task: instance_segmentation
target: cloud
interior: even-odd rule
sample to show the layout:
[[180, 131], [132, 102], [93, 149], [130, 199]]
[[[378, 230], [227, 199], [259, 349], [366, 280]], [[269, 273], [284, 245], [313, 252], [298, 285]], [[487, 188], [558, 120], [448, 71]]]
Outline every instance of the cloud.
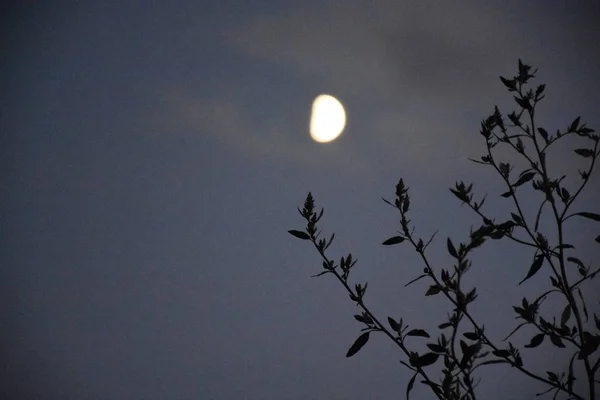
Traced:
[[[503, 58], [502, 64], [512, 67], [515, 60], [506, 60], [498, 51], [514, 45], [508, 29], [501, 29], [506, 17], [492, 8], [482, 7], [479, 3], [458, 7], [451, 3], [430, 2], [407, 4], [396, 1], [382, 1], [375, 7], [362, 3], [345, 2], [338, 6], [291, 9], [283, 13], [259, 16], [233, 29], [226, 35], [234, 49], [255, 58], [277, 63], [307, 78], [325, 80], [336, 89], [347, 88], [348, 92], [361, 96], [397, 97], [399, 92], [408, 90], [422, 94], [437, 95], [459, 88], [463, 91], [480, 83], [486, 83], [483, 72]], [[464, 85], [466, 79], [471, 85]]]
[[[508, 59], [498, 50], [507, 46], [509, 33], [497, 35], [503, 21], [500, 14], [474, 4], [469, 7], [458, 8], [449, 4], [407, 5], [395, 1], [377, 2], [377, 8], [349, 2], [337, 6], [291, 9], [283, 13], [258, 16], [231, 29], [226, 36], [233, 50], [263, 63], [264, 68], [280, 68], [293, 72], [299, 81], [316, 86], [326, 87], [346, 100], [353, 118], [353, 134], [362, 136], [353, 146], [372, 149], [369, 154], [380, 152], [392, 160], [399, 150], [402, 156], [414, 162], [423, 162], [426, 154], [440, 160], [450, 148], [471, 151], [473, 140], [464, 134], [469, 129], [474, 136], [478, 122], [492, 107], [493, 103], [483, 106], [481, 100], [487, 90], [501, 89], [496, 81], [500, 66], [504, 65], [512, 71], [515, 59]], [[382, 163], [381, 156], [369, 161]], [[455, 110], [460, 101], [462, 110]]]
[[[308, 123], [310, 102], [294, 101], [296, 107], [283, 114], [272, 113], [260, 118], [253, 117], [253, 110], [247, 108], [239, 99], [240, 87], [233, 83], [219, 82], [219, 93], [214, 96], [205, 96], [179, 86], [164, 87], [160, 92], [162, 97], [162, 111], [159, 123], [156, 117], [151, 117], [143, 125], [152, 125], [154, 130], [159, 129], [186, 135], [201, 135], [219, 143], [230, 151], [242, 155], [250, 155], [254, 158], [276, 160], [294, 163], [300, 166], [317, 168], [336, 167], [349, 173], [369, 174], [369, 166], [352, 147], [336, 144], [317, 144], [310, 139], [308, 133]], [[354, 159], [354, 163], [348, 164], [348, 159]]]
[[[435, 165], [439, 175], [449, 167], [456, 168], [456, 160], [477, 156], [484, 147], [478, 133], [479, 121], [493, 109], [494, 104], [504, 105], [511, 100], [498, 81], [498, 74], [513, 74], [516, 61], [526, 45], [523, 29], [506, 29], [516, 22], [514, 16], [491, 5], [475, 2], [458, 6], [448, 3], [416, 3], [408, 5], [392, 0], [377, 2], [377, 8], [365, 2], [346, 2], [293, 9], [276, 13], [254, 15], [223, 28], [223, 46], [246, 60], [237, 79], [213, 82], [219, 89], [214, 96], [178, 85], [164, 93], [177, 123], [208, 135], [234, 151], [261, 157], [269, 157], [303, 165], [336, 165], [350, 172], [370, 172], [397, 166], [421, 169]], [[310, 142], [306, 131], [311, 97], [322, 91], [330, 92], [341, 98], [349, 113], [349, 124], [343, 137], [326, 148]]]

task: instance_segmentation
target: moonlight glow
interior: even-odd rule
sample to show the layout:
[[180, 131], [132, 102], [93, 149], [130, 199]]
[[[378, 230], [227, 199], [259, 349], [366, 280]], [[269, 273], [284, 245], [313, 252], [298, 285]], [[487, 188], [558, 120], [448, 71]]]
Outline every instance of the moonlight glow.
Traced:
[[335, 97], [328, 95], [320, 95], [313, 101], [310, 125], [310, 133], [312, 138], [316, 141], [322, 143], [331, 141], [337, 138], [342, 132], [345, 126], [346, 120], [346, 114], [343, 106]]

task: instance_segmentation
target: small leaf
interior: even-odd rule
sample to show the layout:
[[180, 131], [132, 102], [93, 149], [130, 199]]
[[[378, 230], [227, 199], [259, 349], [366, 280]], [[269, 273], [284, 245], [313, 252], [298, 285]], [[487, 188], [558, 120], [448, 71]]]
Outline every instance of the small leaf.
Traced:
[[578, 357], [578, 359], [582, 359], [590, 355], [597, 350], [600, 344], [600, 337], [589, 334], [589, 332], [585, 332], [585, 339]]
[[500, 357], [505, 358], [510, 356], [510, 352], [507, 350], [494, 350], [496, 351], [492, 351], [492, 354], [498, 357]]
[[600, 331], [600, 317], [599, 319], [595, 313], [594, 316], [594, 321], [597, 329]]
[[556, 246], [556, 249], [560, 249], [563, 248], [561, 249], [576, 248], [573, 245], [569, 244], [564, 244]]
[[501, 76], [500, 75], [500, 79], [505, 86], [510, 90], [508, 91], [515, 91], [515, 83], [511, 80], [509, 80]]
[[530, 278], [534, 275], [539, 271], [543, 264], [544, 257], [541, 253], [540, 255], [536, 256], [533, 262], [527, 275], [519, 284], [519, 285], [523, 283], [526, 280]]
[[523, 366], [523, 362], [522, 359], [518, 353], [515, 357], [515, 364], [517, 367], [521, 367]]
[[426, 354], [411, 362], [411, 364], [415, 367], [422, 367], [434, 364], [437, 360], [439, 356], [438, 354], [434, 353], [426, 353]]
[[547, 142], [549, 137], [548, 133], [545, 129], [540, 127], [539, 129], [538, 127], [538, 132], [543, 139]]
[[593, 213], [589, 212], [579, 212], [572, 215], [577, 215], [600, 222], [600, 215], [598, 214]]
[[412, 280], [403, 286], [406, 287], [419, 280], [423, 278], [424, 277], [428, 276], [427, 274], [423, 274], [418, 277]]
[[562, 199], [566, 202], [572, 197], [566, 188], [561, 188], [560, 194]]
[[451, 256], [455, 258], [458, 258], [458, 255], [456, 250], [450, 238], [448, 237], [447, 241], [447, 245], [448, 251]]
[[310, 236], [305, 232], [296, 230], [289, 230], [288, 232], [292, 235], [300, 239], [306, 240], [310, 240]]
[[406, 240], [404, 237], [400, 236], [395, 236], [388, 239], [381, 244], [386, 245], [392, 245], [401, 243]]
[[351, 346], [346, 355], [346, 357], [351, 357], [357, 353], [368, 341], [370, 332], [365, 332], [357, 338], [353, 345]]
[[505, 363], [509, 363], [508, 361], [504, 360], [488, 360], [478, 365], [481, 365], [498, 364]]
[[466, 367], [468, 363], [473, 357], [476, 354], [480, 347], [481, 346], [477, 343], [473, 345], [469, 346], [463, 347], [463, 340], [459, 343], [461, 344], [461, 348], [463, 348], [463, 356], [460, 362], [460, 367], [462, 368]]
[[543, 341], [545, 335], [543, 333], [539, 333], [541, 334], [538, 334], [533, 337], [532, 338], [529, 344], [524, 346], [526, 348], [534, 348], [540, 345]]
[[542, 84], [538, 86], [536, 90], [536, 97], [538, 97], [544, 92], [546, 84]]
[[389, 317], [388, 316], [388, 321], [392, 330], [396, 332], [400, 331], [401, 327], [400, 326], [393, 318]]
[[523, 98], [514, 96], [514, 100], [524, 109], [528, 110], [531, 109], [531, 106], [527, 98]]
[[474, 332], [466, 332], [462, 335], [464, 336], [468, 339], [473, 340], [473, 341], [478, 340], [479, 336]]
[[371, 317], [369, 315], [365, 314], [364, 315], [356, 314], [358, 315], [354, 315], [354, 317], [357, 321], [362, 322], [368, 325], [373, 323], [373, 321]]
[[516, 214], [511, 212], [511, 216], [514, 222], [519, 225], [522, 225], [523, 222], [521, 217], [520, 216]]
[[512, 195], [512, 191], [508, 191], [500, 195], [503, 196], [501, 197], [507, 198], [511, 196]]
[[531, 180], [532, 180], [536, 173], [537, 172], [529, 172], [527, 173], [522, 175], [513, 185], [515, 187], [517, 187]]
[[600, 235], [596, 237], [595, 240], [596, 242], [600, 243]]
[[569, 132], [572, 132], [576, 130], [578, 126], [580, 121], [580, 117], [578, 116], [572, 123], [569, 128]]
[[585, 269], [585, 267], [582, 261], [575, 257], [567, 257], [567, 261], [577, 264], [579, 267]]
[[561, 326], [565, 326], [568, 321], [571, 315], [571, 308], [570, 304], [567, 304], [564, 309], [561, 316]]
[[550, 335], [550, 339], [552, 343], [556, 346], [560, 348], [564, 348], [565, 346], [562, 341], [558, 336], [554, 335]]
[[445, 353], [446, 351], [445, 347], [437, 344], [431, 343], [426, 345], [428, 346], [427, 347], [434, 352], [439, 353]]
[[425, 330], [421, 329], [414, 329], [406, 333], [406, 336], [410, 336], [423, 337], [430, 338], [430, 336]]
[[417, 375], [417, 373], [416, 372], [410, 380], [407, 386], [406, 393], [406, 399], [409, 400], [409, 394], [412, 389], [414, 385], [415, 379]]
[[573, 151], [581, 156], [585, 158], [593, 157], [595, 153], [594, 152], [592, 149], [577, 149]]
[[425, 295], [425, 296], [429, 296], [433, 295], [438, 294], [441, 290], [440, 286], [436, 285], [431, 285], [433, 286], [430, 286]]

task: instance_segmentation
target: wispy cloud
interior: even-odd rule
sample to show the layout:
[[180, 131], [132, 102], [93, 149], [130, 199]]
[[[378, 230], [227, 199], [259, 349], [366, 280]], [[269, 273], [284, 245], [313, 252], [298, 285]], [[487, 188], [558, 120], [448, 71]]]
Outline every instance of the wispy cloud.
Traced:
[[[245, 57], [254, 69], [265, 73], [240, 76], [239, 81], [215, 82], [220, 88], [218, 96], [211, 96], [179, 86], [164, 93], [178, 123], [209, 135], [233, 150], [262, 157], [273, 157], [304, 165], [325, 164], [345, 165], [348, 171], [370, 171], [400, 163], [417, 168], [429, 166], [434, 161], [440, 171], [455, 164], [457, 159], [479, 154], [482, 144], [477, 135], [478, 121], [492, 110], [494, 104], [510, 100], [496, 78], [501, 72], [512, 73], [522, 49], [519, 29], [508, 29], [514, 21], [510, 15], [478, 2], [459, 7], [448, 3], [406, 5], [395, 1], [385, 1], [372, 8], [364, 3], [296, 9], [250, 17], [233, 26], [223, 28], [224, 46], [235, 54]], [[349, 109], [349, 125], [344, 137], [324, 151], [307, 140], [308, 117], [310, 98], [306, 96], [306, 88], [329, 91], [340, 97]], [[292, 77], [285, 87], [275, 87], [268, 82], [270, 73]], [[264, 101], [251, 102], [252, 90], [261, 90]], [[261, 87], [239, 84], [252, 80], [259, 82]], [[282, 91], [286, 91], [286, 107], [281, 106]]]

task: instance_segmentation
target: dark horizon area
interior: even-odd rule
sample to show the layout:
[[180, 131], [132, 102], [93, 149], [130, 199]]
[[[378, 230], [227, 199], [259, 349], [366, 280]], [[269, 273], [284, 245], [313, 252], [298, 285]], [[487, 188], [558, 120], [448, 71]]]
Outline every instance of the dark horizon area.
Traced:
[[[421, 238], [440, 230], [428, 253], [436, 271], [452, 267], [445, 240], [464, 241], [482, 221], [447, 190], [458, 181], [472, 182], [477, 200], [487, 193], [485, 211], [501, 220], [510, 218], [511, 202], [499, 196], [505, 189], [493, 170], [468, 161], [486, 153], [479, 123], [498, 106], [504, 115], [516, 107], [498, 76], [515, 76], [519, 59], [539, 70], [531, 85], [546, 84], [546, 98], [538, 105], [537, 121], [551, 133], [564, 129], [577, 117], [600, 132], [600, 2], [434, 1], [190, 1], [30, 1], [7, 2], [0, 6], [0, 186], [0, 339], [2, 343], [0, 398], [20, 400], [148, 400], [237, 399], [342, 400], [403, 398], [411, 374], [399, 361], [405, 358], [383, 334], [373, 334], [367, 346], [352, 358], [344, 357], [363, 327], [352, 316], [359, 311], [336, 280], [329, 276], [310, 278], [322, 270], [316, 249], [286, 233], [306, 226], [297, 211], [310, 190], [325, 214], [319, 225], [326, 234], [337, 233], [329, 254], [335, 261], [351, 252], [359, 260], [351, 276], [352, 283], [369, 281], [366, 302], [384, 322], [390, 314], [435, 336], [451, 306], [440, 297], [424, 296], [430, 282], [423, 280], [405, 288], [424, 268], [413, 249], [380, 244], [399, 229], [398, 214], [380, 199], [393, 199], [397, 179], [403, 178], [411, 191], [411, 220]], [[467, 283], [480, 293], [471, 310], [499, 343], [517, 324], [512, 306], [542, 293], [550, 287], [547, 269], [519, 286], [531, 263], [533, 251], [506, 241], [492, 241], [474, 253]], [[486, 399], [531, 399], [545, 387], [503, 365], [482, 368], [479, 396]], [[315, 143], [308, 133], [312, 100], [323, 92], [337, 97], [347, 110], [347, 125], [340, 137], [329, 143]], [[547, 340], [537, 349], [523, 349], [535, 332], [527, 326], [510, 340], [521, 348], [525, 364], [541, 375], [548, 367], [565, 372], [573, 349], [557, 349]], [[547, 161], [554, 176], [567, 175], [566, 186], [573, 193], [587, 161], [572, 151], [588, 143], [575, 137], [550, 150]], [[590, 220], [572, 218], [565, 233], [583, 263], [598, 266], [600, 225]], [[600, 172], [598, 168], [573, 210], [600, 213]], [[584, 286], [590, 314], [600, 315], [597, 281]], [[541, 199], [526, 184], [521, 199], [531, 220]], [[542, 314], [559, 318], [565, 302], [557, 296], [543, 303]], [[431, 399], [433, 394], [417, 380], [410, 399]], [[499, 152], [507, 160], [517, 159], [513, 153]]]

